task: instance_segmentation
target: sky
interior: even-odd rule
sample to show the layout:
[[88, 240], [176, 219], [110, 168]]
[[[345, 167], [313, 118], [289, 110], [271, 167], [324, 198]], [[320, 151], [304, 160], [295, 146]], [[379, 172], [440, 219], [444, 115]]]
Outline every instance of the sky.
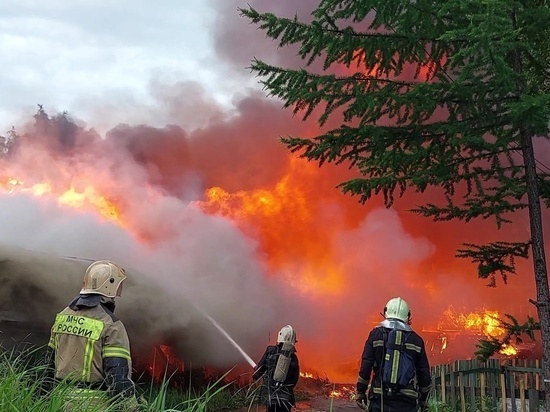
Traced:
[[[1, 179], [8, 175], [22, 183], [6, 183], [10, 193], [0, 193], [0, 245], [46, 252], [53, 256], [79, 256], [114, 259], [138, 273], [133, 288], [130, 282], [119, 310], [130, 330], [149, 346], [161, 335], [193, 361], [226, 366], [243, 358], [183, 300], [192, 297], [252, 354], [257, 356], [280, 327], [289, 322], [297, 327], [304, 365], [353, 380], [366, 333], [389, 298], [400, 293], [412, 304], [416, 325], [435, 327], [450, 304], [472, 312], [485, 306], [504, 310], [514, 296], [532, 296], [532, 282], [509, 279], [514, 288], [486, 288], [469, 262], [457, 262], [453, 255], [461, 241], [494, 241], [494, 224], [483, 220], [474, 227], [449, 223], [432, 224], [406, 211], [422, 199], [414, 194], [388, 211], [378, 198], [364, 206], [335, 188], [340, 181], [354, 176], [353, 171], [327, 164], [322, 168], [289, 155], [278, 141], [278, 136], [292, 134], [310, 136], [319, 131], [314, 122], [302, 123], [262, 90], [257, 79], [247, 68], [254, 57], [276, 64], [297, 67], [296, 49], [281, 49], [236, 12], [248, 3], [260, 10], [307, 20], [315, 0], [199, 0], [142, 2], [95, 0], [56, 1], [6, 0], [0, 2], [0, 136], [13, 126], [23, 135], [24, 144], [12, 158], [0, 160]], [[21, 285], [8, 277], [17, 272], [25, 283], [56, 302], [39, 313], [47, 319], [74, 294], [80, 279], [68, 284], [75, 267], [1, 247], [0, 252], [0, 277], [17, 291]], [[59, 129], [32, 124], [39, 103], [51, 116], [66, 110], [76, 125], [67, 141]], [[506, 236], [523, 240], [529, 228], [522, 219]], [[78, 209], [67, 203], [67, 194], [78, 192], [90, 203]], [[98, 215], [98, 209], [115, 203], [120, 220]], [[30, 195], [46, 181], [53, 196]], [[13, 272], [12, 266], [3, 267], [9, 256], [23, 268]], [[47, 281], [39, 280], [44, 268], [48, 268]]]
[[[220, 1], [170, 1], [144, 2], [139, 8], [131, 1], [54, 1], [48, 2], [7, 0], [0, 3], [0, 52], [3, 57], [3, 68], [0, 77], [0, 123], [4, 130], [17, 122], [23, 113], [34, 112], [38, 103], [51, 110], [66, 110], [90, 121], [98, 120], [104, 129], [122, 122], [155, 122], [161, 125], [174, 121], [175, 113], [163, 104], [163, 99], [172, 97], [183, 89], [194, 95], [200, 95], [225, 107], [229, 106], [234, 95], [249, 87], [256, 87], [256, 81], [245, 69], [246, 62], [239, 68], [230, 65], [218, 56], [216, 49], [216, 26], [224, 16], [220, 14]], [[237, 6], [232, 2], [226, 2], [234, 7], [223, 6], [223, 11], [237, 14]], [[180, 106], [179, 113], [186, 111]]]

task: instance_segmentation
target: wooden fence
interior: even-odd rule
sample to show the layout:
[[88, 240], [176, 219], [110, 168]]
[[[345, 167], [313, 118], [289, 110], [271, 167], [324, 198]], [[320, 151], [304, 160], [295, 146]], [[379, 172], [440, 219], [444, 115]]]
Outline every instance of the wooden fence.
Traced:
[[532, 412], [540, 410], [540, 401], [544, 399], [544, 386], [540, 361], [536, 360], [523, 360], [519, 359], [505, 360], [490, 359], [487, 363], [474, 360], [466, 360], [456, 361], [452, 364], [440, 365], [432, 367], [432, 373], [435, 389], [432, 396], [437, 401], [450, 406], [452, 410], [467, 412], [479, 411], [484, 412], [494, 411], [511, 412]]

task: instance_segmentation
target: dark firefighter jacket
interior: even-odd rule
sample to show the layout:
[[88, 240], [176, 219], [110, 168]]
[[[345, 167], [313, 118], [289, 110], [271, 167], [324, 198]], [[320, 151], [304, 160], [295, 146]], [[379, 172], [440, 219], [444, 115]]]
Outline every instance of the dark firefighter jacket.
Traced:
[[[369, 394], [369, 398], [374, 398], [378, 397], [382, 394], [381, 373], [381, 366], [385, 351], [384, 346], [384, 326], [392, 326], [394, 321], [385, 320], [371, 331], [365, 343], [362, 355], [361, 362], [357, 384], [357, 393], [366, 393], [369, 383], [371, 384]], [[400, 327], [411, 331], [405, 343], [405, 350], [412, 355], [415, 362], [416, 382], [412, 382], [407, 388], [401, 390], [397, 396], [416, 401], [425, 402], [431, 387], [431, 379], [430, 368], [423, 339], [406, 324], [400, 322]], [[388, 333], [390, 328], [385, 328]]]
[[275, 368], [281, 349], [281, 344], [274, 346], [271, 345], [267, 347], [262, 357], [256, 367], [253, 377], [255, 381], [263, 377], [263, 383], [259, 395], [260, 402], [266, 405], [281, 404], [285, 403], [294, 406], [295, 402], [294, 388], [298, 382], [300, 373], [298, 357], [295, 353], [292, 353], [290, 366], [285, 380], [282, 385], [276, 383], [273, 379]]
[[55, 323], [52, 328], [47, 357], [51, 373], [55, 381], [66, 379], [73, 381], [79, 386], [92, 389], [106, 390], [112, 398], [126, 398], [134, 395], [135, 389], [131, 376], [132, 367], [128, 335], [123, 324], [113, 313], [114, 304], [102, 303], [100, 295], [81, 295], [72, 301], [63, 311], [56, 315]]

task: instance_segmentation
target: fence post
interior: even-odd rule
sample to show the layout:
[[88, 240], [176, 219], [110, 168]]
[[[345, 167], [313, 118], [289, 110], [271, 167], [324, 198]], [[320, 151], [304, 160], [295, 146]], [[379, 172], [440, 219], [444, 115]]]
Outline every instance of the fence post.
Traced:
[[522, 412], [526, 412], [526, 408], [525, 389], [525, 381], [523, 377], [523, 375], [519, 382], [520, 398], [520, 411]]
[[[477, 374], [475, 373], [470, 372], [470, 380], [469, 378], [470, 386], [470, 411], [474, 412], [477, 410], [476, 405], [476, 398], [477, 378]], [[468, 362], [470, 365], [470, 369], [478, 369], [479, 367], [479, 361], [475, 359]]]
[[451, 400], [450, 398], [452, 409], [456, 409], [456, 386], [455, 371], [455, 367], [456, 361], [453, 365], [453, 363], [450, 364], [450, 392]]
[[[535, 376], [535, 388], [538, 392], [540, 389], [540, 376], [542, 376], [538, 373], [536, 373]], [[538, 358], [535, 362], [535, 365], [537, 369], [540, 367], [539, 361]]]
[[510, 388], [511, 411], [513, 412], [517, 412], [516, 404], [515, 389], [515, 372], [508, 370], [507, 373], [509, 386]]
[[440, 370], [441, 382], [441, 391], [442, 403], [445, 404], [446, 404], [446, 388], [445, 369], [445, 365], [443, 365]]
[[502, 412], [507, 412], [506, 399], [506, 392], [505, 373], [501, 371], [500, 378], [501, 400], [502, 410]]
[[461, 370], [464, 369], [460, 366], [462, 366], [462, 361], [458, 361], [458, 367], [456, 368], [458, 372], [458, 378], [459, 392], [460, 398], [461, 412], [466, 412], [465, 392], [464, 387], [464, 376]]
[[497, 391], [499, 384], [499, 371], [500, 367], [498, 363], [495, 359], [489, 359], [487, 363], [488, 367], [492, 370], [489, 376], [489, 382], [491, 401], [491, 407], [496, 408], [498, 401]]
[[481, 412], [485, 412], [486, 408], [485, 402], [486, 394], [486, 372], [482, 372], [480, 376], [480, 386], [481, 406]]
[[[528, 399], [528, 395], [527, 390], [531, 387], [532, 383], [532, 372], [526, 370], [526, 371], [523, 376], [524, 380], [524, 388], [526, 399], [527, 400]], [[533, 364], [532, 360], [527, 359], [525, 360], [524, 361], [524, 366], [529, 370], [533, 368]]]
[[532, 412], [538, 412], [540, 408], [539, 401], [539, 394], [538, 390], [529, 388], [531, 389], [528, 390], [529, 394], [529, 411]]

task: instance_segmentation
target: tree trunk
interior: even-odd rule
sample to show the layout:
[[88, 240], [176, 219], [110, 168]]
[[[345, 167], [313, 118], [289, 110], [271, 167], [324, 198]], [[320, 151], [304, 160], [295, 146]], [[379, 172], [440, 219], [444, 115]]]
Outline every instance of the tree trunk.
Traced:
[[527, 129], [523, 129], [521, 138], [522, 150], [527, 186], [528, 207], [532, 246], [532, 254], [534, 270], [537, 299], [536, 303], [540, 325], [543, 354], [542, 364], [544, 385], [545, 390], [546, 410], [550, 407], [550, 297], [544, 247], [542, 218], [539, 191], [537, 179], [536, 166], [533, 145], [533, 136]]
[[[545, 391], [545, 410], [550, 409], [550, 296], [544, 247], [542, 217], [539, 191], [533, 143], [534, 133], [527, 127], [522, 127], [520, 131], [521, 146], [525, 171], [531, 237], [532, 253], [537, 299], [536, 306], [540, 325], [543, 354], [542, 365], [543, 379]], [[518, 73], [523, 73], [523, 64], [519, 50], [515, 49], [512, 53], [514, 70]], [[517, 23], [515, 9], [511, 14], [514, 29], [517, 29]], [[518, 81], [518, 89], [522, 95], [525, 91], [525, 83]]]

